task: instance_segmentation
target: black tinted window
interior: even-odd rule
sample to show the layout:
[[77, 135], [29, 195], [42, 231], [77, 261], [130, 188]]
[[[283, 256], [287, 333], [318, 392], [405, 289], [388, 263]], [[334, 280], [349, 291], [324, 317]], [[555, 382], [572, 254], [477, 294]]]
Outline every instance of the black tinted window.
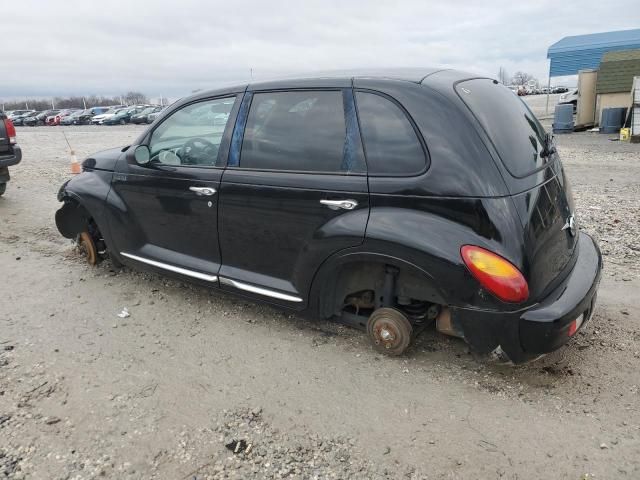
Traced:
[[525, 103], [518, 97], [513, 95], [507, 88], [488, 79], [475, 79], [459, 83], [456, 88], [460, 96], [478, 120], [494, 145], [505, 166], [512, 175], [519, 177], [526, 176], [544, 164], [547, 158], [539, 156], [544, 151], [545, 135], [545, 130]]
[[349, 169], [344, 161], [346, 131], [342, 93], [338, 91], [305, 91], [303, 92], [282, 92], [260, 93], [254, 95], [247, 120], [242, 146], [240, 164], [241, 168], [329, 172], [345, 171]]
[[398, 106], [388, 99], [376, 94], [361, 92], [356, 92], [356, 98], [361, 130], [366, 154], [368, 171], [372, 174], [405, 175], [417, 174], [424, 170], [426, 161], [424, 151], [414, 129], [406, 115]]

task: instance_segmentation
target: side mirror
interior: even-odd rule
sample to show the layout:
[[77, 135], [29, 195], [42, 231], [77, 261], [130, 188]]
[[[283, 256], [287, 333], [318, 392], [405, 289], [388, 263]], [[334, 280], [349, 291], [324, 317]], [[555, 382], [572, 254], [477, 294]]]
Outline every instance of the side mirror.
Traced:
[[151, 158], [149, 147], [145, 145], [140, 145], [135, 148], [134, 154], [134, 158], [137, 164], [141, 165], [145, 165], [149, 163]]

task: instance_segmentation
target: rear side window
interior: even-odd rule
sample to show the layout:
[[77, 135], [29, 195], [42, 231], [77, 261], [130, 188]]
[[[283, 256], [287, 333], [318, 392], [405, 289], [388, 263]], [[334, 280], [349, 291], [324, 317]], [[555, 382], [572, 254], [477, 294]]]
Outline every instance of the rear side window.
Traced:
[[477, 119], [488, 135], [503, 163], [512, 176], [519, 178], [527, 176], [543, 166], [549, 157], [541, 157], [545, 144], [545, 130], [525, 103], [504, 86], [489, 79], [474, 79], [459, 83], [456, 88], [458, 94]]
[[356, 92], [356, 99], [361, 132], [365, 149], [368, 172], [374, 175], [413, 175], [421, 173], [426, 168], [426, 158], [424, 150], [411, 123], [402, 109], [390, 100], [380, 95], [364, 92]]
[[289, 92], [254, 93], [248, 116], [243, 139], [240, 160], [240, 167], [253, 169], [328, 172], [345, 172], [349, 170], [345, 152], [346, 130], [342, 91], [289, 91]]

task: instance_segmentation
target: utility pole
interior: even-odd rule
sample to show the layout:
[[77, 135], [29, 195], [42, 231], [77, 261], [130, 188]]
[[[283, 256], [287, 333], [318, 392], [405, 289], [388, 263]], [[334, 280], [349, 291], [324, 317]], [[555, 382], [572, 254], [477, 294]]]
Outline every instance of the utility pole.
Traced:
[[550, 90], [550, 86], [551, 76], [549, 75], [547, 90], [546, 101], [545, 114], [548, 115], [549, 111], [549, 102]]

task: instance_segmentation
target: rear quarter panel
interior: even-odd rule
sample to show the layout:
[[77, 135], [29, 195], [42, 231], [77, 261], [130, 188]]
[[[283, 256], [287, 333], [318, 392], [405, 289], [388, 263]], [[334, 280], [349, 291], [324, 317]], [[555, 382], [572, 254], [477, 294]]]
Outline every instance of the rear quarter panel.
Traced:
[[461, 246], [467, 244], [477, 245], [495, 252], [506, 258], [519, 268], [523, 268], [522, 228], [510, 198], [485, 199], [475, 198], [459, 198], [413, 197], [408, 202], [405, 196], [372, 194], [370, 215], [364, 247], [385, 250], [403, 258], [428, 273], [447, 304], [454, 306], [505, 310], [514, 310], [523, 306], [506, 304], [482, 289], [463, 264], [460, 253]]
[[371, 208], [364, 247], [394, 252], [430, 274], [448, 305], [496, 310], [514, 310], [523, 306], [506, 304], [482, 289], [463, 264], [460, 253], [461, 246], [467, 244], [477, 245], [500, 254], [522, 270], [527, 268], [523, 250], [523, 227], [500, 171], [463, 105], [434, 89], [413, 83], [366, 80], [355, 80], [355, 87], [384, 92], [403, 105], [415, 123], [424, 139], [428, 150], [429, 166], [423, 174], [411, 177], [393, 177], [369, 176]]

